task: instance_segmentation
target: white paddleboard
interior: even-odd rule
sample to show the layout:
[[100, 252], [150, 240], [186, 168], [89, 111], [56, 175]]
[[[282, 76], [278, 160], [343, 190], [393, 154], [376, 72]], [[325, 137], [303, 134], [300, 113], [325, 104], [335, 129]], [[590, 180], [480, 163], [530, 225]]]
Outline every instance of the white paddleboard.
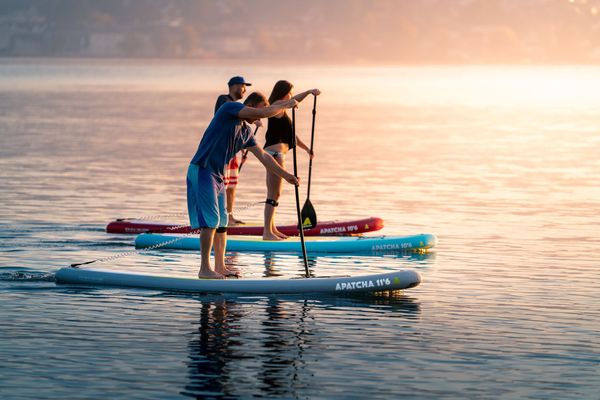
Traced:
[[132, 273], [127, 273], [102, 270], [67, 267], [59, 270], [55, 276], [57, 283], [66, 284], [76, 284], [90, 286], [106, 286], [127, 287], [176, 291], [207, 293], [244, 293], [267, 294], [340, 293], [375, 292], [405, 289], [417, 286], [421, 281], [420, 273], [410, 270], [401, 270], [385, 273], [360, 276], [351, 276], [312, 278], [284, 279], [278, 278], [250, 279], [226, 279], [222, 280], [190, 278], [182, 278]]

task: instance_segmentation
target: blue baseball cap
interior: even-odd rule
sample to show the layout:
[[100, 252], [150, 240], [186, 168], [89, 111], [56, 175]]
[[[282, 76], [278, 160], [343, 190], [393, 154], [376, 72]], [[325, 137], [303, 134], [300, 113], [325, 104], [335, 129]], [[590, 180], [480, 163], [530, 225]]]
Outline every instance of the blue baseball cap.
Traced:
[[230, 79], [228, 83], [228, 86], [231, 86], [237, 84], [243, 84], [247, 86], [251, 86], [253, 84], [246, 82], [245, 82], [244, 78], [240, 76], [235, 76]]

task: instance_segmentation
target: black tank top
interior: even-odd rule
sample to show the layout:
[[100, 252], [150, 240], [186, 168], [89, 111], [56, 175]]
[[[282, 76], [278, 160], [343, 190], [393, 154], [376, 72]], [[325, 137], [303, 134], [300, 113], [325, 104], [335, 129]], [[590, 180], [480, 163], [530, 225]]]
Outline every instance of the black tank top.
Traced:
[[281, 143], [285, 143], [289, 146], [289, 150], [293, 148], [294, 140], [292, 128], [292, 122], [290, 118], [286, 113], [284, 116], [279, 118], [273, 117], [268, 118], [268, 128], [265, 137], [266, 141], [264, 147], [265, 148], [275, 144]]

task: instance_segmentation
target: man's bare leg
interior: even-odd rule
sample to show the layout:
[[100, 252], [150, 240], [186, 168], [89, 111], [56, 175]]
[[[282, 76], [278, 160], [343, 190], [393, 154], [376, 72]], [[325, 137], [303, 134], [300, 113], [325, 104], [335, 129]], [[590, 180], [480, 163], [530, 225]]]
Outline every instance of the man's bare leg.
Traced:
[[214, 239], [215, 271], [225, 276], [230, 275], [238, 275], [241, 273], [238, 269], [225, 266], [225, 256], [227, 237], [227, 232], [217, 232]]
[[[213, 241], [215, 234], [215, 228], [202, 228], [200, 235], [201, 264], [201, 266], [197, 276], [200, 278], [213, 279], [222, 279], [224, 278], [223, 274], [213, 271], [210, 265], [210, 260], [211, 250], [213, 246]], [[215, 253], [216, 255], [216, 248]]]

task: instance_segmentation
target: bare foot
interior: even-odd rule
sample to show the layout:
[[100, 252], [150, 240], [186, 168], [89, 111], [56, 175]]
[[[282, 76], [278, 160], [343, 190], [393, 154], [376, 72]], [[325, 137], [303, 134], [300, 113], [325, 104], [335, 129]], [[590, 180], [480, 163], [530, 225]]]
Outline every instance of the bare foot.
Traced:
[[216, 271], [226, 277], [231, 276], [233, 276], [237, 277], [241, 276], [241, 271], [238, 269], [231, 267], [225, 267], [223, 268], [216, 268]]
[[274, 234], [275, 233], [264, 233], [263, 236], [263, 240], [272, 241], [278, 241], [283, 240], [283, 238]]
[[288, 237], [288, 236], [284, 234], [277, 230], [273, 232], [275, 233], [274, 234], [280, 238], [283, 239], [287, 239]]
[[228, 226], [232, 226], [241, 225], [245, 224], [245, 222], [241, 220], [237, 219], [231, 214], [229, 214], [228, 219]]
[[226, 270], [237, 273], [239, 273], [242, 271], [238, 268], [233, 266], [229, 266], [225, 267]]
[[199, 270], [198, 274], [198, 278], [201, 279], [224, 279], [225, 277], [224, 275], [218, 272], [210, 270], [206, 271]]

